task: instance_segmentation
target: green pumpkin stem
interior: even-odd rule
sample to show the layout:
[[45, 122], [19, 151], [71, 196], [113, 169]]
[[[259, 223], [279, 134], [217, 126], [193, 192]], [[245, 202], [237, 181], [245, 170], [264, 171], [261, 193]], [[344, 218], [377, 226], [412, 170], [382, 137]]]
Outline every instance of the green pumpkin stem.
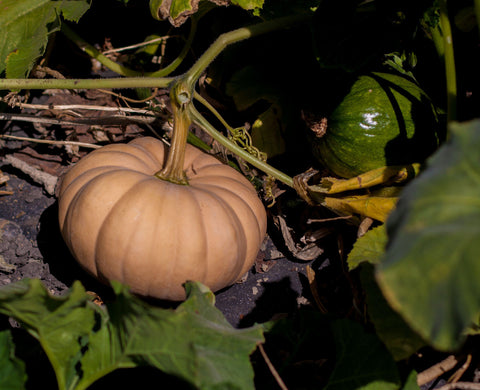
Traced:
[[170, 97], [174, 121], [173, 132], [170, 148], [169, 148], [166, 162], [163, 168], [154, 175], [159, 178], [177, 184], [187, 185], [188, 183], [184, 170], [185, 152], [189, 129], [191, 122], [190, 116], [187, 108], [191, 101], [191, 93], [185, 83], [179, 81], [171, 88]]

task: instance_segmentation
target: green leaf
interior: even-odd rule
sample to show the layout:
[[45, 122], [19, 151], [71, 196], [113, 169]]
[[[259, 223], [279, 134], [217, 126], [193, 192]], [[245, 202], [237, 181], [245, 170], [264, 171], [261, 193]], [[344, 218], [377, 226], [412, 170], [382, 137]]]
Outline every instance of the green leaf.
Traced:
[[402, 317], [390, 307], [377, 284], [374, 275], [374, 267], [370, 264], [362, 264], [360, 271], [360, 276], [363, 289], [366, 295], [366, 300], [368, 316], [374, 326], [377, 335], [387, 348], [394, 359], [398, 361], [408, 358], [425, 345], [424, 340], [407, 325]]
[[286, 141], [288, 130], [293, 128], [297, 129], [298, 124], [295, 120], [296, 116], [293, 114], [295, 110], [290, 101], [285, 98], [285, 86], [278, 83], [277, 79], [271, 75], [271, 71], [259, 66], [248, 66], [236, 72], [228, 82], [226, 86], [226, 93], [231, 96], [238, 110], [242, 111], [247, 109], [260, 101], [266, 101], [272, 104], [262, 113], [258, 117], [252, 125], [251, 133], [254, 146], [266, 153], [269, 158], [285, 153], [287, 141]]
[[351, 321], [342, 319], [333, 321], [332, 327], [336, 348], [336, 364], [325, 390], [396, 390], [400, 388], [400, 381], [396, 365], [390, 354], [375, 334], [367, 332], [361, 325]]
[[387, 241], [387, 236], [385, 226], [386, 225], [382, 224], [369, 230], [361, 237], [357, 239], [347, 258], [347, 263], [350, 270], [357, 268], [361, 263], [366, 262], [373, 264], [379, 264], [384, 254]]
[[59, 389], [69, 388], [77, 378], [76, 365], [80, 359], [82, 349], [89, 334], [94, 325], [94, 311], [89, 305], [89, 299], [84, 289], [79, 282], [74, 283], [69, 293], [61, 297], [52, 297], [39, 280], [25, 280], [0, 288], [0, 313], [10, 316], [19, 321], [28, 332], [39, 341], [46, 353], [56, 373]]
[[258, 343], [263, 342], [263, 332], [260, 326], [244, 329], [235, 329], [226, 320], [223, 315], [214, 305], [215, 300], [212, 292], [198, 282], [186, 284], [187, 298], [175, 311], [153, 306], [130, 294], [125, 286], [112, 283], [117, 296], [115, 301], [106, 305], [106, 310], [94, 305], [79, 282], [75, 282], [69, 293], [60, 298], [50, 296], [39, 280], [24, 280], [0, 288], [0, 313], [11, 316], [20, 322], [27, 331], [39, 340], [54, 368], [60, 389], [85, 389], [95, 381], [117, 369], [141, 366], [151, 366], [183, 379], [199, 389], [254, 389], [252, 368], [249, 357]]
[[186, 287], [187, 291], [187, 300], [174, 311], [157, 308], [129, 294], [123, 286], [114, 284], [117, 295], [116, 301], [107, 305], [109, 318], [103, 318], [104, 326], [91, 338], [91, 342], [82, 362], [82, 368], [86, 375], [79, 384], [84, 389], [96, 379], [118, 368], [133, 367], [137, 365], [148, 365], [158, 368], [164, 372], [181, 378], [200, 389], [253, 389], [253, 371], [249, 358], [258, 343], [263, 341], [262, 331], [260, 327], [237, 330], [228, 323], [222, 314], [214, 305], [214, 295], [200, 283], [188, 283]]
[[21, 390], [25, 388], [25, 383], [27, 378], [23, 361], [15, 357], [14, 350], [14, 346], [10, 330], [0, 331], [0, 388], [3, 390]]
[[264, 0], [231, 0], [231, 3], [235, 5], [239, 6], [246, 10], [254, 10], [263, 8]]
[[480, 311], [480, 285], [477, 278], [480, 273], [480, 223], [480, 132], [480, 119], [469, 122], [452, 124], [450, 138], [429, 161], [427, 169], [404, 189], [397, 206], [387, 222], [389, 240], [384, 261], [380, 264], [377, 275], [380, 287], [389, 302], [422, 337], [438, 349], [448, 350], [458, 347], [464, 338], [464, 334], [477, 318]]
[[285, 152], [286, 147], [283, 135], [284, 130], [281, 122], [282, 114], [281, 107], [273, 103], [264, 113], [260, 114], [256, 121], [252, 125], [251, 134], [253, 145], [263, 152], [267, 154], [269, 158], [279, 155]]
[[0, 74], [5, 72], [7, 78], [23, 78], [27, 76], [37, 59], [44, 53], [49, 34], [59, 29], [59, 16], [63, 15], [66, 20], [77, 21], [89, 7], [88, 0], [67, 0], [61, 1], [39, 0], [5, 0], [0, 3], [0, 30], [2, 38], [0, 45]]
[[366, 301], [369, 318], [376, 330], [378, 336], [382, 341], [390, 352], [392, 356], [396, 361], [404, 359], [409, 357], [421, 347], [425, 345], [424, 341], [414, 332], [410, 329], [401, 316], [392, 309], [383, 296], [374, 278], [374, 266], [381, 262], [385, 254], [385, 249], [387, 242], [387, 235], [385, 225], [383, 224], [370, 230], [356, 241], [352, 249], [347, 258], [347, 262], [350, 270], [355, 269], [361, 265], [360, 270], [360, 275], [363, 288], [366, 294]]
[[417, 372], [413, 371], [411, 371], [406, 380], [403, 387], [402, 386], [402, 390], [421, 390], [418, 384], [417, 383]]
[[[173, 26], [177, 27], [183, 24], [188, 18], [190, 16], [198, 12], [199, 8], [203, 6], [206, 8], [220, 4], [225, 5], [229, 4], [226, 2], [211, 0], [207, 3], [203, 2], [200, 0], [150, 0], [150, 12], [153, 17], [158, 20], [168, 20]], [[232, 0], [231, 4], [239, 6], [246, 10], [259, 10], [263, 5], [264, 0]]]
[[278, 103], [282, 92], [282, 87], [277, 80], [269, 76], [269, 71], [260, 67], [248, 66], [236, 72], [228, 82], [226, 86], [226, 91], [227, 95], [231, 96], [238, 110], [242, 111], [248, 108], [260, 100], [265, 100], [272, 103]]
[[171, 3], [170, 10], [169, 10], [171, 18], [175, 19], [179, 17], [182, 13], [188, 12], [193, 10], [192, 1], [188, 0], [173, 0]]

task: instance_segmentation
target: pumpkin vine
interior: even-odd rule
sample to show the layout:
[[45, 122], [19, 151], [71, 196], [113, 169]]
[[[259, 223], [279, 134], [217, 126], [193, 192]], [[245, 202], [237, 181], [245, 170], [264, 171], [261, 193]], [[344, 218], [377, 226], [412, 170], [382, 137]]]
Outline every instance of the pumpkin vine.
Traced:
[[174, 135], [166, 166], [156, 174], [158, 178], [181, 184], [187, 184], [184, 173], [178, 172], [181, 170], [188, 129], [191, 123], [195, 123], [219, 143], [231, 152], [272, 177], [293, 188], [293, 179], [289, 176], [266, 163], [263, 159], [251, 154], [216, 130], [194, 107], [192, 101], [195, 86], [202, 73], [226, 47], [237, 42], [287, 27], [300, 22], [305, 22], [310, 19], [311, 15], [293, 15], [259, 23], [254, 25], [240, 28], [220, 35], [213, 43], [184, 74], [177, 77], [165, 77], [175, 69], [185, 56], [196, 28], [196, 20], [192, 20], [191, 30], [186, 46], [177, 59], [165, 69], [146, 75], [149, 77], [139, 77], [137, 72], [121, 67], [104, 56], [80, 37], [65, 24], [61, 31], [87, 53], [118, 73], [132, 77], [126, 77], [106, 79], [0, 79], [0, 89], [20, 90], [25, 89], [71, 89], [144, 88], [169, 88], [174, 116]]

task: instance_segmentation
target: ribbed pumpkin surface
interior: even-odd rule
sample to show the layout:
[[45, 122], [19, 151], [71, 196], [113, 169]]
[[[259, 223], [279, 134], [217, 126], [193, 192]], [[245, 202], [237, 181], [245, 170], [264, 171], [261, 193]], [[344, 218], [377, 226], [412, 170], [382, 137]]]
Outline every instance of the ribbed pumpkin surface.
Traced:
[[117, 280], [130, 286], [134, 293], [163, 299], [182, 300], [185, 296], [182, 284], [188, 280], [200, 281], [215, 291], [234, 283], [251, 267], [266, 233], [266, 215], [265, 210], [251, 183], [234, 169], [187, 144], [184, 168], [190, 185], [173, 184], [153, 176], [162, 168], [166, 152], [162, 141], [145, 136], [126, 144], [109, 145], [90, 153], [69, 170], [62, 180], [59, 192], [59, 221], [62, 235], [72, 254], [85, 269], [102, 281]]
[[320, 137], [312, 137], [314, 155], [336, 175], [347, 178], [356, 176], [369, 170], [389, 165], [397, 165], [423, 161], [438, 147], [437, 126], [437, 116], [427, 95], [414, 83], [400, 76], [383, 73], [374, 73], [359, 77], [347, 95], [328, 118], [326, 133]]

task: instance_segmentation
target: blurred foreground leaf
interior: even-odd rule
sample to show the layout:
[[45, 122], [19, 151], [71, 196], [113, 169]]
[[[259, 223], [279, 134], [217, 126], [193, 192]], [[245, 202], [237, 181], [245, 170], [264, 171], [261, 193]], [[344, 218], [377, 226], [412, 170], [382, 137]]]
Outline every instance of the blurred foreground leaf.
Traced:
[[386, 223], [389, 239], [385, 259], [379, 266], [377, 275], [380, 287], [389, 302], [423, 338], [439, 349], [447, 350], [459, 347], [467, 330], [476, 320], [480, 311], [480, 285], [477, 280], [480, 270], [480, 172], [480, 119], [469, 122], [452, 124], [450, 138], [429, 161], [427, 169], [404, 189], [397, 206]]
[[4, 390], [21, 390], [25, 388], [26, 375], [24, 363], [14, 356], [14, 345], [10, 331], [6, 330], [0, 332], [0, 388]]

